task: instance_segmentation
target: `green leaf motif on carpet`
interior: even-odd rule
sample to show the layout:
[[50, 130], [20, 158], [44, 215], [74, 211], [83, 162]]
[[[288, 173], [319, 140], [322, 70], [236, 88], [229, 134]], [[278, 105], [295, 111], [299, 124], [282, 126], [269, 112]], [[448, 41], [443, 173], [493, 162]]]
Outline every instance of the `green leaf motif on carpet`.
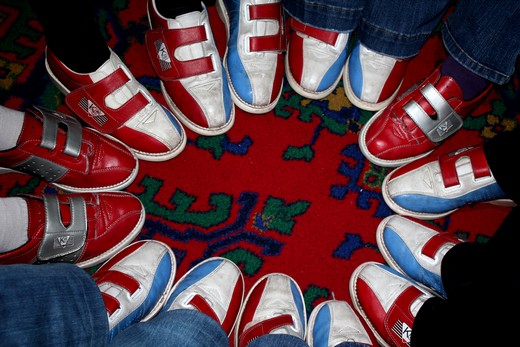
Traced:
[[154, 201], [154, 198], [163, 184], [162, 180], [156, 179], [146, 175], [140, 183], [147, 188], [142, 193], [136, 194], [143, 204], [147, 212], [170, 221], [177, 223], [187, 223], [206, 228], [218, 225], [229, 218], [232, 202], [232, 197], [225, 194], [212, 194], [208, 203], [212, 207], [207, 211], [190, 211], [190, 207], [197, 199], [180, 190], [176, 190], [171, 197], [170, 200], [173, 206], [168, 207]]
[[[311, 203], [304, 201], [298, 201], [293, 203], [287, 204], [281, 199], [273, 198], [272, 197], [267, 200], [264, 208], [261, 214], [262, 218], [255, 218], [255, 226], [261, 230], [275, 230], [281, 233], [281, 234], [290, 235], [295, 224], [293, 217], [300, 215], [306, 212]], [[263, 222], [263, 225], [257, 222], [260, 220]]]

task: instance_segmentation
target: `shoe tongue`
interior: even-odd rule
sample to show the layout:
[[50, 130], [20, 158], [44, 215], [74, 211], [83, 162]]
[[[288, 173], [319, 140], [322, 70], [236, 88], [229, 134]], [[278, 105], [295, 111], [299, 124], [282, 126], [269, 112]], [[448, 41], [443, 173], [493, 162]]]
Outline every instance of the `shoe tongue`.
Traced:
[[[207, 11], [196, 11], [177, 16], [175, 19], [168, 19], [168, 27], [171, 29], [180, 29], [199, 26], [204, 24], [208, 20]], [[196, 42], [189, 45], [178, 47], [173, 54], [180, 60], [188, 60], [197, 59], [205, 56], [206, 54], [204, 49], [204, 45], [200, 42]]]
[[191, 12], [178, 16], [174, 19], [168, 19], [168, 28], [171, 29], [187, 28], [196, 26], [201, 25], [204, 19], [202, 12], [198, 11], [193, 11], [195, 12]]
[[90, 74], [90, 76], [94, 83], [99, 81], [108, 76], [118, 69], [120, 65], [124, 65], [123, 64], [118, 55], [113, 52], [111, 52], [110, 58], [94, 72]]

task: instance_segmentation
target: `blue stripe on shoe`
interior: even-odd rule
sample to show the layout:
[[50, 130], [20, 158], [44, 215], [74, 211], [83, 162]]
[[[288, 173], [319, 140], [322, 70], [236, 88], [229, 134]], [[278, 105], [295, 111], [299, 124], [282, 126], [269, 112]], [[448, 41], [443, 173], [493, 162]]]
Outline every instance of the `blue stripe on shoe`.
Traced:
[[361, 65], [359, 55], [360, 47], [360, 43], [358, 42], [353, 49], [352, 53], [351, 53], [349, 61], [348, 70], [349, 75], [350, 85], [355, 95], [360, 99], [362, 95], [363, 83], [363, 77]]
[[162, 108], [179, 134], [182, 134], [181, 126], [175, 117], [170, 110], [169, 110], [162, 105], [161, 106]]
[[441, 198], [418, 194], [403, 194], [392, 197], [392, 200], [399, 206], [410, 211], [425, 213], [443, 213], [473, 203], [491, 201], [507, 197], [496, 182], [489, 185], [464, 195], [451, 199]]
[[223, 67], [223, 75], [222, 73], [223, 79], [222, 78], [223, 86], [223, 100], [226, 118], [226, 124], [229, 119], [230, 119], [233, 106], [233, 102], [231, 98], [229, 88], [226, 70]]
[[432, 288], [438, 293], [444, 296], [446, 296], [442, 283], [441, 277], [438, 275], [429, 271], [421, 266], [410, 249], [398, 234], [394, 230], [389, 227], [385, 227], [383, 235], [385, 246], [393, 259], [406, 275], [418, 282], [419, 282], [428, 287]]
[[214, 259], [200, 264], [193, 268], [188, 272], [187, 276], [182, 279], [177, 285], [174, 292], [171, 295], [167, 303], [164, 307], [166, 310], [170, 307], [172, 302], [185, 290], [194, 284], [198, 282], [204, 278], [209, 274], [215, 270], [223, 261], [222, 259]]
[[171, 277], [173, 269], [172, 268], [172, 260], [169, 253], [165, 253], [157, 267], [152, 284], [151, 285], [150, 290], [146, 298], [142, 304], [134, 310], [118, 324], [109, 331], [109, 340], [113, 339], [116, 334], [133, 324], [138, 322], [145, 317], [158, 302], [160, 298], [165, 292], [167, 289], [166, 287]]
[[298, 310], [299, 317], [303, 328], [304, 326], [305, 328], [305, 315], [304, 311], [305, 305], [302, 301], [300, 291], [297, 286], [292, 280], [291, 283], [291, 290], [294, 301]]
[[320, 310], [317, 315], [314, 323], [314, 327], [312, 332], [313, 336], [314, 344], [316, 346], [328, 346], [329, 344], [328, 342], [330, 334], [331, 316], [330, 312], [329, 305], [324, 305]]
[[223, 0], [224, 5], [225, 5], [229, 20], [229, 37], [227, 47], [226, 65], [230, 73], [231, 81], [234, 90], [245, 103], [253, 104], [253, 93], [251, 83], [239, 55], [237, 47], [238, 43], [239, 20], [240, 4], [240, 0]]
[[347, 55], [347, 46], [345, 48], [334, 63], [329, 69], [323, 77], [318, 87], [317, 86], [317, 91], [320, 92], [325, 90], [331, 87], [335, 84], [339, 77], [342, 73], [345, 63]]

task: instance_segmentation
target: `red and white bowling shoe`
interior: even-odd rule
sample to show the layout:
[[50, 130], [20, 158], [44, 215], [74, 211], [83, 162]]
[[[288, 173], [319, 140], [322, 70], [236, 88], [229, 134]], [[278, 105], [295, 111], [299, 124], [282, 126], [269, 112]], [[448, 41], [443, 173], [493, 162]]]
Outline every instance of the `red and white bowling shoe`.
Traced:
[[395, 98], [404, 79], [409, 59], [398, 59], [388, 56], [386, 56], [369, 49], [358, 41], [354, 47], [347, 61], [344, 71], [343, 78], [345, 93], [352, 104], [364, 110], [373, 111], [377, 111], [389, 105]]
[[205, 260], [195, 266], [179, 279], [171, 291], [167, 302], [164, 306], [163, 310], [169, 311], [179, 309], [190, 309], [199, 311], [209, 316], [219, 323], [228, 336], [229, 336], [236, 323], [238, 313], [241, 307], [244, 295], [244, 282], [242, 273], [236, 264], [225, 258], [217, 257], [213, 257]]
[[0, 152], [0, 168], [8, 169], [3, 171], [18, 171], [36, 176], [62, 189], [72, 192], [95, 192], [120, 190], [125, 188], [132, 183], [138, 172], [138, 160], [128, 147], [121, 142], [103, 135], [87, 127], [82, 127], [78, 120], [71, 116], [39, 107], [35, 107], [25, 112], [25, 117], [21, 133], [14, 148]]
[[147, 31], [145, 36], [147, 48], [154, 69], [161, 81], [161, 89], [167, 103], [172, 111], [187, 128], [199, 134], [207, 136], [219, 135], [226, 132], [232, 127], [235, 117], [235, 107], [230, 95], [227, 77], [214, 40], [207, 9], [204, 7], [203, 11], [196, 11], [180, 15], [175, 18], [166, 18], [159, 13], [154, 0], [148, 0], [148, 14], [151, 30]]
[[303, 295], [297, 283], [292, 278], [287, 275], [279, 273], [271, 273], [264, 276], [257, 281], [250, 290], [244, 302], [238, 317], [237, 326], [235, 330], [235, 347], [246, 347], [253, 340], [263, 335], [280, 333], [292, 335], [304, 340], [306, 336], [307, 322], [306, 310]]
[[27, 223], [28, 235], [28, 242], [16, 249], [0, 254], [0, 264], [29, 263], [64, 262], [73, 263], [83, 268], [87, 268], [102, 263], [133, 241], [138, 235], [141, 230], [145, 220], [145, 212], [144, 207], [138, 198], [128, 192], [105, 192], [103, 193], [87, 193], [28, 196], [19, 197], [27, 203], [28, 221], [19, 221]]
[[361, 151], [369, 161], [377, 165], [387, 167], [398, 167], [425, 156], [431, 152], [447, 138], [452, 135], [462, 127], [463, 118], [481, 103], [491, 89], [491, 85], [477, 97], [468, 101], [464, 100], [461, 88], [451, 76], [441, 74], [439, 66], [434, 72], [421, 83], [399, 97], [391, 104], [374, 115], [363, 127], [359, 135], [359, 145]]
[[342, 33], [325, 30], [306, 25], [291, 17], [288, 20], [290, 30], [285, 61], [285, 67], [287, 79], [290, 85], [298, 94], [311, 99], [320, 99], [325, 97], [333, 92], [342, 76], [343, 71], [347, 57], [347, 45], [350, 34], [346, 33]]
[[426, 300], [435, 296], [408, 278], [386, 265], [374, 262], [366, 262], [356, 268], [350, 279], [350, 294], [354, 307], [363, 318], [381, 345], [385, 347], [409, 347], [414, 321], [417, 313]]
[[70, 109], [87, 124], [98, 131], [116, 138], [130, 147], [135, 153], [139, 159], [150, 161], [163, 161], [173, 158], [182, 152], [185, 147], [187, 139], [183, 128], [172, 113], [157, 102], [146, 88], [138, 82], [128, 68], [115, 52], [111, 51], [109, 59], [97, 70], [88, 74], [76, 73], [63, 64], [48, 48], [46, 54], [46, 68], [52, 80], [65, 96], [65, 101]]
[[118, 333], [135, 323], [149, 320], [159, 313], [166, 301], [176, 275], [176, 261], [174, 253], [168, 245], [156, 240], [141, 240], [133, 243], [121, 250], [100, 267], [92, 276], [99, 288], [106, 307], [109, 327], [109, 341], [113, 339]]

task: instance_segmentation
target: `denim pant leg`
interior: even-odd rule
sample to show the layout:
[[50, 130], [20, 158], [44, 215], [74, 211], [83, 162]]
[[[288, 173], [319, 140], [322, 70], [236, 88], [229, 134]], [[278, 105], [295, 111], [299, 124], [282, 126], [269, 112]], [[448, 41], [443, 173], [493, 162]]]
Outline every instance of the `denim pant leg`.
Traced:
[[0, 346], [50, 346], [55, 347], [62, 346], [66, 347], [75, 346], [93, 346], [97, 347], [106, 345], [108, 333], [108, 322], [106, 309], [99, 290], [96, 284], [85, 270], [71, 264], [52, 264], [38, 265], [19, 264], [0, 266], [0, 316], [2, 320], [0, 327]]
[[186, 309], [178, 309], [180, 310], [165, 311], [160, 313], [149, 321], [134, 324], [119, 333], [115, 337], [111, 342], [110, 346], [141, 347], [167, 347], [229, 347], [229, 341], [228, 337], [220, 325], [209, 316], [198, 311]]
[[485, 0], [459, 0], [453, 12], [448, 18], [442, 29], [443, 39], [446, 49], [457, 61], [470, 70], [494, 83], [503, 84], [507, 82], [514, 72], [515, 64], [520, 53], [520, 1], [514, 0], [489, 1]]
[[363, 8], [364, 0], [315, 0], [311, 1], [307, 0], [283, 0], [283, 5], [286, 12], [292, 17], [305, 24], [322, 29], [348, 33], [353, 31], [357, 26], [360, 19]]
[[417, 55], [424, 44], [439, 23], [449, 7], [451, 0], [420, 1], [400, 0], [366, 0], [361, 20], [358, 27], [359, 39], [365, 46], [377, 52], [397, 58], [409, 58]]
[[247, 347], [309, 347], [309, 345], [303, 340], [297, 337], [291, 335], [285, 334], [269, 334], [267, 335], [263, 335], [257, 338], [248, 344]]

